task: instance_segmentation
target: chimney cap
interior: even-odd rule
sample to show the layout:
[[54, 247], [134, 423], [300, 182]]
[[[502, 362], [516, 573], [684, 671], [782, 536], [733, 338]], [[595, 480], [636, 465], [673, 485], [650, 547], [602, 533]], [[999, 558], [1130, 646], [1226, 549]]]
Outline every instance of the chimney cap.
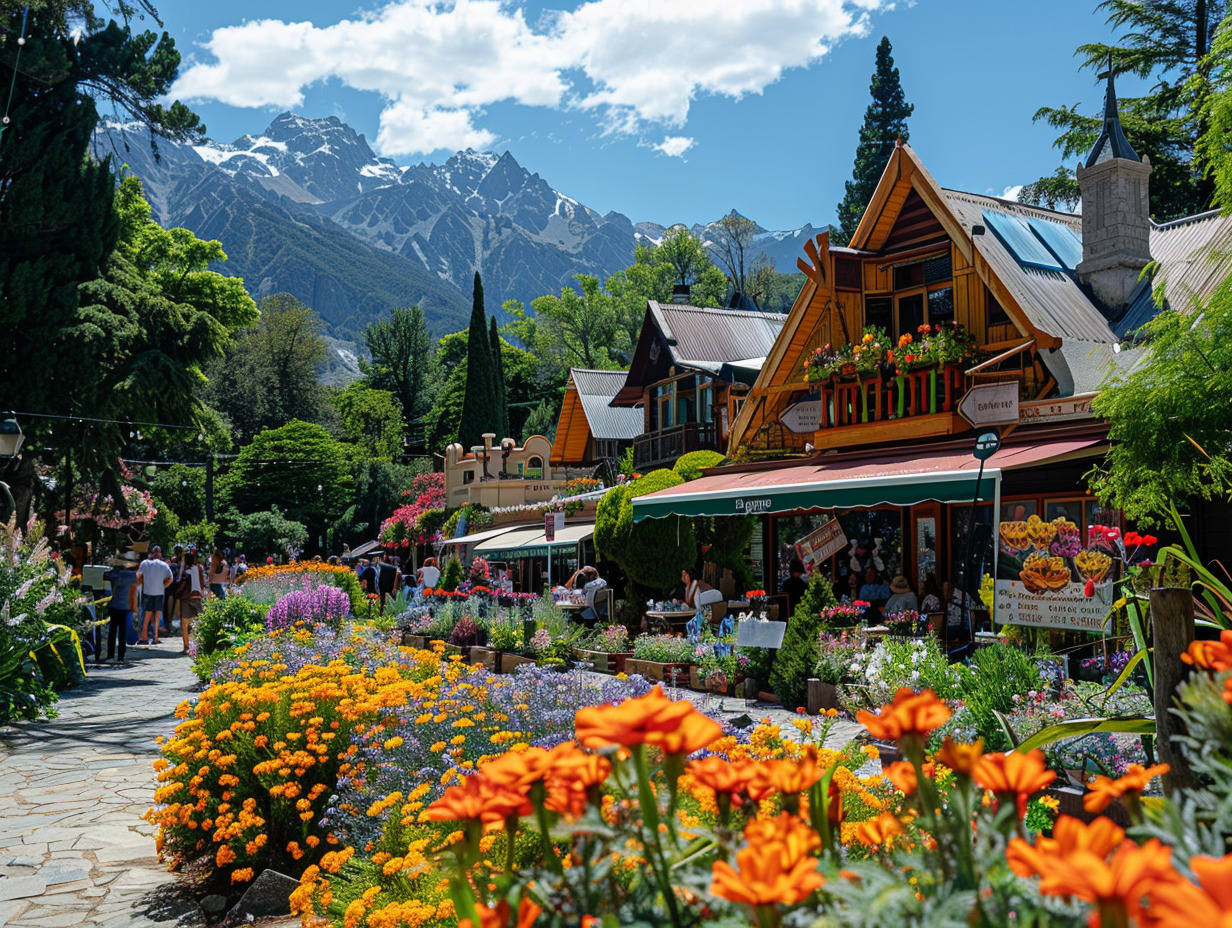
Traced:
[[688, 284], [678, 284], [673, 285], [672, 302], [676, 304], [688, 304], [691, 298], [691, 286]]

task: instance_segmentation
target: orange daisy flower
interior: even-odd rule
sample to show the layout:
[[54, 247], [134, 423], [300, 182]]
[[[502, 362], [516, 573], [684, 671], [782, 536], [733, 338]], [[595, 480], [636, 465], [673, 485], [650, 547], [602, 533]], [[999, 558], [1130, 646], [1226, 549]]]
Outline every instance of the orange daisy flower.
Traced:
[[1200, 885], [1196, 886], [1187, 880], [1179, 879], [1162, 891], [1152, 894], [1150, 901], [1151, 924], [1157, 928], [1190, 928], [1196, 924], [1208, 928], [1232, 928], [1232, 854], [1223, 858], [1195, 857], [1190, 860], [1190, 865]]
[[936, 756], [937, 761], [954, 772], [963, 776], [972, 777], [977, 763], [983, 755], [983, 739], [967, 744], [957, 743], [946, 737]]
[[459, 920], [459, 928], [529, 928], [543, 910], [526, 896], [520, 901], [516, 922], [512, 921], [512, 911], [508, 901], [502, 900], [493, 909], [480, 904], [475, 904], [479, 917], [479, 925], [475, 927], [470, 919]]
[[812, 829], [795, 817], [785, 813], [772, 820], [755, 820], [746, 827], [745, 836], [750, 844], [737, 854], [737, 870], [724, 861], [716, 861], [713, 868], [711, 892], [730, 901], [755, 906], [799, 903], [824, 884], [824, 879], [817, 871], [817, 863], [810, 853], [820, 846], [820, 838]]
[[875, 819], [858, 823], [855, 827], [854, 834], [857, 841], [866, 846], [875, 847], [889, 844], [894, 837], [905, 834], [905, 828], [899, 819], [891, 813], [884, 812]]
[[731, 794], [736, 805], [739, 801], [737, 794], [746, 791], [757, 770], [757, 766], [741, 762], [733, 762], [717, 755], [711, 755], [699, 760], [690, 761], [685, 770], [695, 784], [717, 793]]
[[1168, 772], [1171, 766], [1165, 764], [1160, 764], [1147, 768], [1137, 764], [1130, 764], [1125, 775], [1114, 780], [1105, 776], [1096, 776], [1088, 784], [1089, 792], [1083, 796], [1084, 809], [1091, 814], [1101, 812], [1109, 806], [1113, 800], [1128, 795], [1139, 796], [1146, 790], [1151, 780]]
[[974, 778], [980, 786], [1000, 796], [1015, 796], [1021, 815], [1025, 814], [1026, 802], [1030, 796], [1048, 786], [1056, 777], [1056, 773], [1046, 767], [1044, 752], [1037, 749], [1025, 754], [1014, 752], [982, 756], [975, 765]]
[[1232, 668], [1232, 630], [1221, 631], [1220, 639], [1216, 641], [1193, 641], [1187, 651], [1181, 655], [1182, 660], [1200, 669], [1221, 672]]
[[1016, 874], [1023, 877], [1043, 875], [1056, 859], [1067, 859], [1083, 854], [1103, 859], [1124, 840], [1125, 832], [1109, 818], [1101, 816], [1088, 825], [1079, 819], [1062, 814], [1053, 825], [1053, 837], [1038, 836], [1034, 845], [1017, 838], [1010, 841], [1006, 851], [1007, 863]]
[[857, 720], [866, 727], [872, 737], [883, 740], [897, 740], [908, 735], [926, 736], [949, 719], [952, 711], [929, 688], [917, 694], [907, 687], [898, 690], [891, 704], [886, 706], [877, 715], [862, 709], [857, 715]]
[[[891, 782], [895, 788], [907, 796], [914, 795], [918, 788], [917, 774], [914, 767], [909, 761], [898, 761], [883, 770], [883, 776]], [[931, 777], [935, 770], [935, 765], [931, 763], [922, 764], [922, 769], [926, 777]]]
[[510, 814], [521, 816], [531, 814], [532, 807], [525, 793], [506, 785], [495, 784], [479, 773], [465, 778], [461, 785], [449, 787], [440, 798], [433, 802], [424, 813], [429, 821], [463, 821], [476, 819], [486, 825], [503, 823]]
[[684, 719], [697, 711], [687, 700], [673, 701], [664, 695], [662, 688], [656, 686], [646, 696], [628, 699], [617, 705], [596, 706], [579, 709], [575, 716], [576, 739], [583, 747], [600, 748], [616, 745], [631, 747], [646, 743], [649, 736], [675, 731]]

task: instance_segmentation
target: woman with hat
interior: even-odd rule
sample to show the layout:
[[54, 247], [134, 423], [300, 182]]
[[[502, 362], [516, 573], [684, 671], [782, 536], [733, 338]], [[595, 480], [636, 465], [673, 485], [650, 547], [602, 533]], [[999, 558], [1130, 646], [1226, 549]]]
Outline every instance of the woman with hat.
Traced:
[[886, 615], [906, 611], [918, 611], [918, 600], [909, 583], [903, 575], [899, 574], [893, 578], [889, 586], [890, 596], [886, 602], [883, 610]]

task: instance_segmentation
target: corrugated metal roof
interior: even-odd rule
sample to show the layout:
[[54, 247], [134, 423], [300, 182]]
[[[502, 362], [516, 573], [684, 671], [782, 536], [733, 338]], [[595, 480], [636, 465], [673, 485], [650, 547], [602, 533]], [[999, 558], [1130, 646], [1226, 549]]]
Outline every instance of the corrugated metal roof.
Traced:
[[649, 310], [668, 345], [674, 363], [714, 372], [725, 362], [737, 361], [769, 354], [788, 317], [784, 314], [742, 311], [649, 301]]
[[571, 369], [570, 374], [582, 405], [591, 434], [594, 438], [604, 440], [631, 440], [642, 434], [643, 414], [639, 408], [614, 408], [608, 405], [624, 385], [627, 375], [627, 371], [607, 371]]
[[[1110, 343], [1117, 340], [1108, 322], [1066, 272], [1021, 264], [996, 235], [987, 232], [973, 238], [976, 249], [1021, 307], [1037, 330], [1060, 338]], [[996, 198], [944, 189], [942, 194], [953, 213], [969, 234], [974, 225], [984, 224], [984, 211], [1059, 225], [1058, 235], [1067, 229], [1080, 234], [1082, 217], [1025, 206]]]

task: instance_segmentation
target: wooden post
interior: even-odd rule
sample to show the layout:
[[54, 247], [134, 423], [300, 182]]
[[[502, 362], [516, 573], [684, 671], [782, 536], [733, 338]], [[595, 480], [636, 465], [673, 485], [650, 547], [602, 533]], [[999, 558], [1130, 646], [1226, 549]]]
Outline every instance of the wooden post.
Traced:
[[1154, 706], [1157, 730], [1156, 752], [1160, 761], [1169, 764], [1172, 770], [1162, 778], [1165, 793], [1171, 796], [1181, 789], [1192, 787], [1194, 780], [1181, 751], [1173, 746], [1173, 739], [1185, 733], [1183, 723], [1171, 712], [1175, 699], [1177, 687], [1187, 676], [1187, 666], [1180, 658], [1195, 638], [1194, 605], [1192, 592], [1186, 588], [1158, 588], [1151, 591], [1150, 602], [1154, 656]]
[[820, 712], [822, 699], [821, 694], [821, 681], [817, 678], [808, 678], [806, 685], [806, 710], [809, 715], [816, 715]]

